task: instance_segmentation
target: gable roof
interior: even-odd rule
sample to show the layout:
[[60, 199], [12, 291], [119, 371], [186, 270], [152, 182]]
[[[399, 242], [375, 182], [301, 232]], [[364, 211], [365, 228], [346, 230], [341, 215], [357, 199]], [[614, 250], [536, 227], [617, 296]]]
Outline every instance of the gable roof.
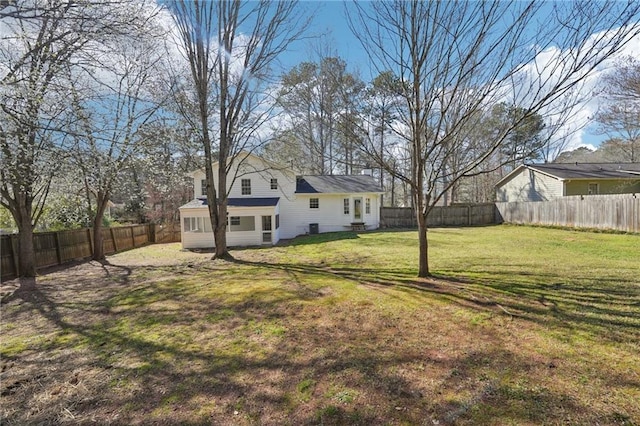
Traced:
[[640, 178], [640, 163], [579, 163], [556, 163], [536, 164], [528, 165], [529, 168], [540, 171], [564, 180], [569, 179], [627, 179]]
[[510, 173], [497, 182], [495, 186], [497, 187], [508, 181], [514, 176], [522, 171], [522, 169], [529, 169], [560, 180], [572, 180], [585, 179], [589, 180], [624, 179], [640, 179], [640, 163], [555, 163], [533, 164], [524, 164], [517, 167]]
[[[251, 152], [243, 150], [233, 156], [229, 156], [227, 161], [231, 163], [235, 162], [246, 166], [250, 164], [251, 160], [257, 161], [264, 166], [260, 169], [256, 171], [276, 170], [285, 173], [294, 174], [293, 170], [289, 167], [285, 166], [263, 158]], [[205, 174], [205, 168], [199, 168], [201, 169], [194, 170], [186, 174], [185, 176], [193, 178], [198, 174]], [[213, 167], [217, 167], [220, 162], [216, 161], [212, 163]]]
[[381, 188], [374, 178], [368, 175], [326, 175], [324, 176], [298, 176], [296, 184], [296, 193], [332, 193], [336, 194], [357, 193], [382, 193]]
[[[256, 197], [254, 198], [228, 198], [228, 207], [272, 207], [277, 205], [279, 201], [279, 197]], [[180, 207], [180, 209], [185, 208], [196, 208], [206, 206], [208, 205], [207, 198], [202, 197], [191, 201], [188, 203]]]

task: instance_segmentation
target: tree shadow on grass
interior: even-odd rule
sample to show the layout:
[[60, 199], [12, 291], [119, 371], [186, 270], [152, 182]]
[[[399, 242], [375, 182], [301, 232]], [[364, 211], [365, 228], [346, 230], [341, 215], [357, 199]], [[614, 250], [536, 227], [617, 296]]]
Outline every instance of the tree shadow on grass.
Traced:
[[277, 244], [280, 246], [291, 246], [314, 245], [329, 242], [353, 239], [358, 239], [359, 237], [358, 232], [348, 231], [342, 231], [340, 232], [333, 232], [299, 236], [292, 239], [282, 240]]
[[[276, 269], [284, 278], [278, 287], [253, 291], [253, 294], [229, 300], [202, 296], [189, 284], [180, 284], [186, 273], [197, 277], [199, 267], [215, 280], [215, 273], [226, 270], [202, 266], [158, 268], [154, 266], [122, 267], [103, 265], [95, 269], [105, 279], [64, 283], [68, 292], [85, 291], [86, 297], [73, 303], [57, 293], [58, 287], [52, 284], [37, 287], [34, 292], [15, 296], [21, 298], [21, 311], [13, 309], [8, 315], [11, 321], [20, 314], [46, 319], [61, 338], [50, 337], [14, 358], [32, 373], [29, 380], [14, 381], [7, 398], [18, 407], [6, 418], [8, 424], [56, 423], [66, 408], [77, 422], [88, 422], [93, 418], [104, 423], [184, 423], [184, 424], [415, 424], [438, 420], [441, 425], [475, 420], [478, 412], [490, 413], [493, 419], [504, 419], [506, 423], [562, 422], [563, 413], [588, 413], [590, 410], [563, 393], [505, 375], [524, 377], [536, 367], [535, 361], [518, 356], [499, 345], [469, 353], [451, 351], [444, 360], [430, 355], [430, 332], [425, 330], [418, 347], [393, 347], [393, 343], [381, 339], [383, 322], [372, 324], [370, 329], [362, 329], [352, 312], [344, 312], [345, 320], [334, 320], [323, 328], [321, 323], [301, 323], [287, 329], [285, 323], [322, 303], [325, 293], [306, 284], [306, 276], [347, 280], [379, 290], [390, 287], [413, 294], [426, 294], [471, 309], [508, 315], [496, 306], [499, 303], [524, 319], [546, 323], [550, 308], [526, 309], [536, 305], [538, 294], [505, 277], [502, 284], [514, 286], [507, 294], [475, 279], [441, 277], [421, 281], [402, 271], [234, 260], [239, 267], [249, 266], [251, 274]], [[425, 374], [435, 374], [433, 381], [438, 384], [427, 386], [406, 375], [416, 364], [425, 366]], [[168, 281], [155, 282], [153, 279], [136, 280], [146, 269], [153, 269]], [[102, 379], [94, 383], [81, 378], [74, 384], [79, 371], [89, 371]], [[42, 401], [43, 389], [51, 396], [40, 411], [31, 413], [30, 405]], [[81, 385], [92, 391], [82, 396], [57, 391], [58, 386], [70, 392]], [[307, 380], [314, 383], [308, 396], [302, 395], [297, 385]], [[277, 329], [270, 335], [260, 324], [285, 324], [282, 334]], [[562, 317], [571, 327], [580, 327], [584, 318]], [[438, 394], [455, 390], [463, 396], [450, 401]], [[402, 346], [404, 337], [401, 330], [390, 335]], [[535, 282], [555, 282], [552, 276], [540, 277]], [[578, 305], [585, 300], [571, 295]], [[476, 424], [491, 422], [480, 417]], [[490, 337], [477, 333], [480, 340]], [[128, 286], [108, 284], [126, 282]]]
[[[257, 306], [263, 312], [278, 313], [299, 297], [294, 291], [286, 297], [236, 305], [230, 317], [218, 317], [209, 325], [216, 327], [219, 341], [198, 343], [182, 340], [176, 327], [171, 338], [152, 339], [157, 324], [191, 327], [204, 316], [217, 313], [230, 306], [205, 299], [186, 310], [153, 313], [140, 309], [79, 321], [84, 310], [73, 313], [51, 297], [46, 288], [36, 290], [27, 301], [33, 303], [34, 311], [68, 334], [76, 334], [82, 341], [82, 349], [76, 349], [74, 358], [58, 359], [55, 354], [67, 347], [68, 342], [49, 343], [44, 349], [48, 356], [24, 359], [36, 371], [48, 368], [51, 374], [24, 381], [12, 389], [10, 396], [21, 399], [26, 406], [34, 399], [28, 395], [39, 386], [49, 389], [67, 385], [86, 369], [97, 370], [104, 378], [91, 393], [73, 401], [53, 398], [29, 418], [17, 412], [7, 418], [8, 423], [45, 423], [59, 421], [58, 413], [66, 409], [78, 420], [105, 419], [119, 412], [116, 423], [162, 420], [167, 423], [205, 424], [209, 423], [318, 424], [380, 424], [394, 422], [414, 424], [430, 418], [442, 424], [455, 424], [483, 406], [511, 420], [532, 420], [532, 414], [522, 409], [500, 411], [501, 407], [519, 404], [528, 409], [536, 408], [536, 419], [551, 419], [564, 409], [580, 410], [569, 397], [538, 389], [519, 386], [517, 396], [501, 377], [483, 377], [484, 370], [499, 371], [506, 364], [514, 371], [525, 371], [532, 363], [501, 349], [468, 353], [446, 359], [434, 358], [421, 349], [398, 350], [378, 346], [379, 329], [375, 327], [355, 337], [359, 343], [353, 344], [331, 335], [341, 330], [329, 329], [309, 336], [311, 329], [292, 329], [282, 338], [266, 341], [248, 331], [247, 327], [258, 317]], [[436, 388], [426, 388], [399, 372], [418, 364], [450, 373], [440, 379]], [[307, 402], [301, 403], [297, 384], [309, 379], [316, 383]], [[442, 401], [437, 394], [455, 389], [468, 395], [453, 402]], [[231, 347], [238, 339], [249, 339], [236, 350]], [[349, 324], [335, 323], [349, 331]], [[96, 406], [101, 413], [96, 417]]]
[[417, 278], [404, 271], [361, 267], [333, 267], [326, 265], [304, 265], [292, 263], [267, 263], [236, 259], [235, 263], [285, 271], [291, 274], [307, 274], [341, 278], [366, 286], [392, 287], [404, 291], [426, 292], [441, 300], [445, 300], [473, 309], [525, 319], [546, 326], [552, 326], [564, 329], [585, 331], [599, 338], [616, 342], [633, 341], [640, 338], [640, 317], [638, 313], [640, 294], [636, 282], [629, 280], [587, 277], [580, 277], [567, 281], [553, 274], [535, 273], [491, 272], [486, 274], [491, 278], [469, 278], [452, 275], [437, 274], [425, 279]]

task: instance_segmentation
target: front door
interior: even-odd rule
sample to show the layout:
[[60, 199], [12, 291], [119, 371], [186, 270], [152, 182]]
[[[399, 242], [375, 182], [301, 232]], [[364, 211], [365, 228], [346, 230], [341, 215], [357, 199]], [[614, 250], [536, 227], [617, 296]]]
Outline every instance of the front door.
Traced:
[[362, 199], [360, 198], [355, 198], [354, 201], [354, 222], [361, 222], [362, 220]]
[[272, 232], [271, 234], [272, 228], [272, 216], [262, 216], [262, 242], [267, 244], [272, 242]]

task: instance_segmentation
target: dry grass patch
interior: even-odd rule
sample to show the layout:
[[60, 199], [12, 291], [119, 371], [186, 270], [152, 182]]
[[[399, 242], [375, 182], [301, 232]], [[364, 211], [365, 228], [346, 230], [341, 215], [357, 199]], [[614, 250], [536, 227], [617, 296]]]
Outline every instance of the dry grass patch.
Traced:
[[636, 424], [640, 422], [640, 291], [637, 261], [639, 237], [504, 226], [506, 227], [430, 230], [434, 279], [415, 280], [416, 236], [414, 232], [343, 233], [301, 238], [279, 248], [235, 250], [236, 262], [210, 261], [210, 254], [182, 252], [177, 244], [151, 246], [109, 257], [107, 264], [89, 263], [39, 277], [34, 291], [18, 291], [2, 305], [2, 383], [2, 424], [153, 424], [464, 424]]

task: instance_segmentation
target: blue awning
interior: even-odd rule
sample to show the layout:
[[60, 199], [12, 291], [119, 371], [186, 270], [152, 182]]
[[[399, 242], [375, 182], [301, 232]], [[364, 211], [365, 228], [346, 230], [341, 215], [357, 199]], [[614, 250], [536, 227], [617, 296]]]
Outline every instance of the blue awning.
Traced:
[[[279, 201], [279, 197], [257, 197], [253, 198], [228, 198], [228, 207], [275, 207]], [[208, 205], [207, 198], [198, 198], [180, 207], [181, 208], [194, 208], [203, 207]]]

